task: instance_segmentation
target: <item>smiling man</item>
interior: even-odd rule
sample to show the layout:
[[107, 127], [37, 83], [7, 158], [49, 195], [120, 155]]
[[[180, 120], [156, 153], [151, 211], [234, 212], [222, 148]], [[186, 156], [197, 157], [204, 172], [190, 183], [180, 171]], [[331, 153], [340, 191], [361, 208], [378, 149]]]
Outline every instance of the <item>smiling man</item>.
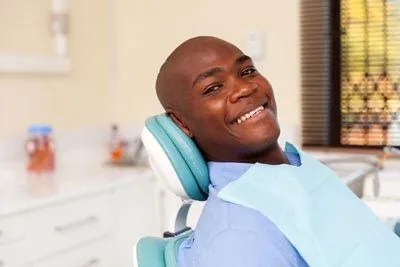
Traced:
[[243, 267], [269, 266], [273, 267], [308, 266], [290, 242], [270, 220], [255, 210], [221, 200], [218, 196], [218, 192], [231, 182], [236, 180], [256, 162], [275, 165], [282, 164], [301, 165], [299, 155], [295, 153], [285, 153], [277, 143], [280, 131], [277, 119], [277, 109], [272, 88], [267, 79], [257, 71], [251, 59], [235, 46], [218, 38], [210, 37], [197, 37], [188, 40], [175, 49], [160, 69], [156, 85], [157, 95], [166, 112], [185, 133], [194, 140], [208, 162], [211, 183], [207, 200], [195, 231], [179, 248], [179, 267], [212, 267], [216, 266]]

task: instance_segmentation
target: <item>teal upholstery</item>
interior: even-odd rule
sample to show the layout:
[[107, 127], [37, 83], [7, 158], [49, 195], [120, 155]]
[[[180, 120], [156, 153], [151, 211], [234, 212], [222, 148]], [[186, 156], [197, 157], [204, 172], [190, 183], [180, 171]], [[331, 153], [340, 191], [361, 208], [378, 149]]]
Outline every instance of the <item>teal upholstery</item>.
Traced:
[[145, 125], [147, 129], [151, 132], [165, 152], [172, 164], [177, 174], [184, 189], [189, 197], [195, 200], [202, 201], [206, 199], [208, 195], [208, 187], [210, 182], [209, 178], [207, 165], [199, 150], [193, 140], [180, 130], [180, 128], [165, 114], [152, 117], [146, 120]]
[[178, 265], [178, 250], [183, 241], [193, 232], [191, 231], [190, 231], [186, 233], [170, 239], [165, 248], [164, 254], [166, 263], [165, 267], [177, 267]]
[[147, 237], [140, 239], [136, 246], [136, 250], [137, 260], [138, 267], [178, 267], [178, 259], [177, 254], [179, 247], [182, 243], [188, 236], [192, 232], [190, 231], [188, 232], [176, 237], [166, 239], [166, 238]]
[[165, 248], [168, 242], [167, 239], [152, 237], [146, 237], [141, 239], [140, 239], [136, 245], [136, 258], [138, 267], [166, 267], [165, 262], [165, 258], [164, 254]]

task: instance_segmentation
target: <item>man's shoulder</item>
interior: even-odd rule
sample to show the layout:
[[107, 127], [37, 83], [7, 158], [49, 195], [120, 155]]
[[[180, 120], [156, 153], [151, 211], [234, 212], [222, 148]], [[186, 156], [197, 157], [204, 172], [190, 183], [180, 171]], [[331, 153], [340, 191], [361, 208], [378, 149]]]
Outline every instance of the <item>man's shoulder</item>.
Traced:
[[[296, 254], [290, 243], [274, 224], [269, 219], [258, 212], [242, 206], [227, 202], [218, 198], [216, 194], [210, 194], [209, 198], [206, 202], [196, 228], [191, 236], [181, 245], [180, 252], [181, 262], [190, 262], [199, 260], [202, 264], [192, 266], [223, 266], [218, 264], [222, 262], [232, 264], [231, 260], [235, 262], [236, 266], [245, 266], [240, 264], [240, 259], [247, 260], [256, 260], [269, 265], [275, 265], [269, 260], [280, 258], [280, 261], [288, 261], [292, 263], [296, 259]], [[255, 258], [249, 259], [244, 255], [250, 255]], [[283, 264], [277, 266], [294, 266]], [[233, 252], [238, 257], [232, 257]]]
[[209, 242], [198, 248], [197, 254], [198, 266], [283, 266], [297, 266], [297, 263], [300, 259], [292, 245], [285, 239], [276, 238], [273, 234], [256, 229], [229, 227], [214, 235]]
[[204, 206], [203, 210], [199, 219], [199, 226], [210, 223], [216, 226], [215, 223], [218, 223], [219, 230], [225, 230], [234, 228], [237, 229], [252, 229], [269, 230], [272, 228], [277, 230], [274, 224], [266, 217], [259, 212], [255, 210], [233, 203], [228, 202], [219, 198], [215, 193], [209, 197]]
[[223, 232], [226, 236], [230, 231], [237, 235], [239, 231], [244, 234], [249, 233], [263, 234], [270, 236], [270, 240], [279, 240], [279, 242], [286, 239], [279, 229], [266, 217], [257, 211], [233, 203], [227, 202], [221, 199], [216, 195], [210, 195], [209, 199], [206, 201], [195, 231], [195, 235], [199, 242], [204, 244]]

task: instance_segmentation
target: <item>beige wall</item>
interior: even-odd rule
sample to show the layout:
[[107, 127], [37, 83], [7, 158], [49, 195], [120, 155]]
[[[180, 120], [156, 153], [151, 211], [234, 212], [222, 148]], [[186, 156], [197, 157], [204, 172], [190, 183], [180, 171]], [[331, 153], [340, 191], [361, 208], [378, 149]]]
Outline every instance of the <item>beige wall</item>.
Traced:
[[[30, 123], [46, 122], [52, 124], [55, 128], [61, 130], [103, 124], [109, 120], [108, 85], [108, 51], [108, 0], [70, 0], [71, 30], [69, 48], [72, 65], [72, 70], [70, 74], [62, 75], [40, 75], [0, 74], [0, 136], [7, 136], [23, 132]], [[54, 47], [47, 23], [51, 5], [51, 0], [0, 0], [0, 52], [8, 52], [54, 54]]]
[[[69, 75], [56, 76], [34, 75], [8, 75], [0, 74], [0, 136], [23, 132], [29, 123], [45, 121], [51, 123], [58, 129], [65, 129], [107, 123], [111, 120], [131, 124], [140, 124], [150, 115], [162, 111], [155, 94], [154, 83], [159, 67], [169, 53], [180, 43], [186, 39], [198, 35], [215, 35], [232, 42], [244, 49], [246, 33], [250, 30], [261, 30], [265, 36], [265, 56], [259, 63], [261, 72], [266, 75], [273, 85], [279, 106], [279, 116], [282, 124], [298, 125], [300, 121], [299, 10], [299, 0], [257, 0], [250, 2], [221, 0], [217, 1], [158, 0], [150, 1], [126, 0], [71, 0], [71, 18], [70, 51], [73, 70]], [[22, 14], [26, 19], [15, 24], [24, 34], [16, 38], [7, 40], [0, 38], [0, 49], [15, 47], [23, 51], [31, 49], [51, 54], [52, 47], [46, 28], [41, 28], [45, 22], [43, 16], [38, 14], [51, 4], [50, 0], [35, 1], [35, 6], [28, 0], [0, 0], [0, 9], [11, 2], [22, 2], [37, 13], [24, 11], [14, 15], [0, 16], [0, 32], [8, 32], [9, 21]], [[31, 15], [31, 24], [42, 25], [35, 38], [27, 29], [25, 20]], [[29, 48], [26, 40], [30, 40]]]
[[118, 50], [118, 62], [119, 70], [118, 87], [116, 99], [116, 116], [121, 122], [140, 123], [149, 115], [163, 111], [158, 103], [154, 90], [154, 83], [159, 67], [168, 54], [180, 43], [187, 38], [198, 35], [213, 35], [229, 40], [244, 49], [246, 32], [255, 29], [263, 32], [265, 36], [265, 52], [264, 59], [260, 61], [262, 73], [268, 77], [274, 87], [280, 111], [279, 117], [282, 124], [298, 125], [300, 121], [300, 99], [299, 10], [299, 0], [257, 0], [248, 2], [227, 0], [207, 0], [201, 1], [171, 0], [167, 1], [161, 0], [145, 1], [119, 0], [117, 8]]
[[49, 34], [48, 19], [51, 8], [51, 0], [41, 0], [37, 1], [21, 0], [0, 0], [0, 27], [1, 31], [0, 44], [0, 51], [3, 52], [38, 53], [50, 55], [52, 51], [52, 46], [51, 35]]

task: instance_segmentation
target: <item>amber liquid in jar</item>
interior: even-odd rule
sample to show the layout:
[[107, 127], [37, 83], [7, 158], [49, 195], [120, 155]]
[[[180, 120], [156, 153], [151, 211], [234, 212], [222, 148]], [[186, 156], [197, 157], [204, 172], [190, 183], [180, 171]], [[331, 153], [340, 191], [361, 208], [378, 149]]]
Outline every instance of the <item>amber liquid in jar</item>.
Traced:
[[52, 172], [55, 170], [55, 160], [54, 141], [52, 137], [52, 129], [50, 126], [42, 125], [37, 125], [29, 127], [28, 132], [29, 136], [26, 142], [27, 164], [27, 171], [30, 173], [38, 173], [36, 174]]

